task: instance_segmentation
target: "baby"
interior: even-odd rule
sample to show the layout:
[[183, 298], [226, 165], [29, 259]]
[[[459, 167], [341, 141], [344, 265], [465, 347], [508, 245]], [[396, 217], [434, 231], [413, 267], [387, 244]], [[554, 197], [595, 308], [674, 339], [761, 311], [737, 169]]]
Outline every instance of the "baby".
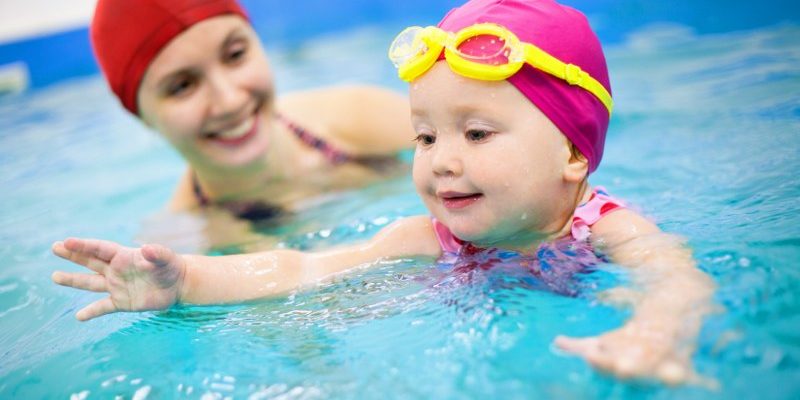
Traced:
[[598, 167], [613, 105], [605, 59], [599, 42], [582, 13], [549, 0], [473, 0], [450, 12], [436, 27], [406, 29], [395, 40], [389, 52], [402, 78], [410, 83], [411, 121], [418, 135], [413, 170], [415, 187], [432, 215], [404, 218], [384, 228], [368, 242], [316, 253], [283, 250], [219, 257], [180, 255], [158, 244], [131, 249], [112, 242], [71, 238], [53, 245], [54, 254], [93, 270], [91, 274], [55, 272], [52, 280], [61, 285], [110, 294], [78, 311], [76, 318], [86, 320], [115, 312], [165, 309], [176, 304], [209, 304], [238, 302], [283, 294], [355, 268], [391, 258], [455, 256], [479, 248], [504, 248], [529, 256], [545, 243], [567, 239], [589, 243], [613, 262], [628, 268], [640, 291], [617, 289], [606, 293], [607, 300], [629, 302], [634, 307], [631, 319], [620, 328], [593, 338], [556, 338], [555, 343], [564, 350], [582, 356], [592, 365], [621, 377], [653, 377], [672, 384], [695, 379], [690, 359], [694, 342], [714, 290], [710, 279], [697, 269], [689, 251], [678, 238], [661, 233], [660, 229], [599, 187], [591, 188], [586, 177]]

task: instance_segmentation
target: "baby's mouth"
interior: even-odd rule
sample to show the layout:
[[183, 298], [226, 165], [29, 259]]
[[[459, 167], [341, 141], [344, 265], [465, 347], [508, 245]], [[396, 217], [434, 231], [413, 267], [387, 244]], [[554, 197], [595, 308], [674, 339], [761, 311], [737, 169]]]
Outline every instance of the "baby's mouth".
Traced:
[[437, 194], [446, 208], [451, 209], [463, 209], [477, 202], [483, 198], [483, 193], [471, 193], [449, 192], [443, 192]]

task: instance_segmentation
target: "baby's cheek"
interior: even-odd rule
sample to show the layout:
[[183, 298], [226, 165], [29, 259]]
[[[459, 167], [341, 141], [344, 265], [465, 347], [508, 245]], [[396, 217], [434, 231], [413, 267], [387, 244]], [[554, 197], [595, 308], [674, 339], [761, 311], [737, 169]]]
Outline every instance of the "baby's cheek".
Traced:
[[430, 172], [424, 164], [424, 162], [417, 162], [417, 159], [415, 159], [412, 171], [412, 179], [417, 192], [419, 196], [423, 197], [423, 198], [431, 192], [430, 184], [431, 180], [430, 176]]

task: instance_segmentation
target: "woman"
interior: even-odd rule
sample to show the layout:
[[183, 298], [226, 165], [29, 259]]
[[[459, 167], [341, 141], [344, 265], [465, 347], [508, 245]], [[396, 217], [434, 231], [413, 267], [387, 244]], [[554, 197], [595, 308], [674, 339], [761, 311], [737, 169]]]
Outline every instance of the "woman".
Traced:
[[327, 191], [362, 185], [381, 178], [399, 150], [411, 146], [413, 137], [406, 100], [397, 94], [373, 87], [337, 87], [295, 93], [276, 100], [268, 58], [242, 7], [235, 0], [99, 0], [91, 26], [91, 37], [96, 56], [109, 85], [124, 107], [148, 126], [160, 133], [187, 160], [188, 168], [168, 206], [171, 211], [180, 211], [215, 205], [247, 219], [262, 219], [273, 215], [276, 210], [292, 209], [299, 200]]

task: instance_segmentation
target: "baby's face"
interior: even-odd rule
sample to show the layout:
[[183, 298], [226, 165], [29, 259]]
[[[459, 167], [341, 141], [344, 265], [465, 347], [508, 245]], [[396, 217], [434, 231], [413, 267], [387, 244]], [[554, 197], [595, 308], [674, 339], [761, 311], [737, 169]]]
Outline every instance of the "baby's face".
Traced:
[[144, 76], [138, 92], [140, 114], [146, 123], [158, 131], [196, 168], [204, 167], [230, 169], [244, 168], [259, 161], [268, 148], [267, 125], [260, 115], [272, 106], [272, 82], [267, 60], [256, 34], [245, 20], [238, 16], [226, 15], [210, 18], [196, 24], [170, 41], [152, 61]]
[[480, 245], [516, 248], [552, 235], [561, 230], [570, 213], [566, 211], [564, 194], [569, 192], [564, 176], [564, 170], [570, 158], [568, 141], [545, 115], [507, 81], [492, 82], [469, 79], [454, 74], [444, 62], [438, 62], [427, 73], [411, 84], [410, 95], [413, 125], [419, 137], [414, 160], [413, 177], [418, 192], [433, 215], [451, 229], [457, 237]]

